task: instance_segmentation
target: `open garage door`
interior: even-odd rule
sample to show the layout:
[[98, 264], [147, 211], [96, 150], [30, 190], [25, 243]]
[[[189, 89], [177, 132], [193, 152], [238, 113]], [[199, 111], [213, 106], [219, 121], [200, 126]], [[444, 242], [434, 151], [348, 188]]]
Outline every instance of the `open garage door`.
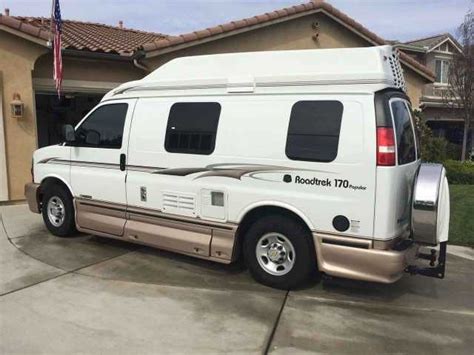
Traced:
[[42, 92], [37, 92], [35, 96], [36, 102], [36, 113], [38, 141], [38, 147], [42, 147], [57, 144], [62, 142], [62, 126], [66, 124], [70, 124], [74, 126], [94, 107], [99, 103], [103, 95], [101, 94], [88, 94], [84, 93], [70, 94], [66, 94], [59, 99], [56, 93]]

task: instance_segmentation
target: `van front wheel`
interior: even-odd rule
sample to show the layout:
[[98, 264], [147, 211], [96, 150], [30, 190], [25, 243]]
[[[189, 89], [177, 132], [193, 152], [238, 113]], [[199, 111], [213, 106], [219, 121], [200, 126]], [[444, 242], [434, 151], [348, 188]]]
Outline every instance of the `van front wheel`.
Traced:
[[46, 187], [43, 195], [42, 206], [42, 213], [43, 219], [49, 231], [56, 236], [65, 237], [71, 235], [76, 231], [74, 213], [74, 208], [72, 199], [65, 187], [58, 185], [50, 185]]
[[314, 247], [307, 229], [296, 221], [288, 217], [275, 215], [261, 218], [251, 226], [244, 239], [244, 258], [252, 276], [259, 282], [268, 286], [286, 290], [300, 287], [306, 283], [317, 270]]

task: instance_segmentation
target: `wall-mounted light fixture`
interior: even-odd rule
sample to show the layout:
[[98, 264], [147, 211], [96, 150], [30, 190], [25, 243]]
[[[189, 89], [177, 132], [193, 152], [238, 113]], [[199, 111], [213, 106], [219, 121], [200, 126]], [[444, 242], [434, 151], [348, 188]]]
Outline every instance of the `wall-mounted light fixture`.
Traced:
[[21, 100], [21, 96], [17, 93], [13, 93], [13, 99], [10, 104], [11, 106], [11, 114], [13, 118], [23, 118], [24, 114], [24, 104]]

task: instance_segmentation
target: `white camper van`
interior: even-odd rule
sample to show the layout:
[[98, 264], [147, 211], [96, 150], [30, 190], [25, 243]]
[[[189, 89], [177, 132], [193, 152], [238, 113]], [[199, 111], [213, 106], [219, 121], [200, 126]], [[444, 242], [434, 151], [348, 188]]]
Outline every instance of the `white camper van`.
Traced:
[[[243, 257], [255, 279], [267, 285], [285, 289], [297, 287], [317, 272], [332, 276], [387, 283], [395, 282], [406, 272], [437, 277], [444, 276], [449, 217], [449, 194], [444, 168], [440, 165], [421, 164], [411, 110], [397, 53], [389, 46], [366, 48], [286, 51], [224, 54], [180, 58], [171, 61], [141, 80], [124, 84], [113, 90], [75, 127], [65, 126], [65, 143], [36, 150], [33, 159], [33, 182], [26, 185], [25, 192], [31, 210], [42, 214], [47, 228], [56, 236], [69, 236], [74, 230], [156, 247], [226, 264]], [[428, 252], [421, 252], [420, 246], [433, 246]], [[430, 266], [420, 264], [420, 260], [428, 259]]]

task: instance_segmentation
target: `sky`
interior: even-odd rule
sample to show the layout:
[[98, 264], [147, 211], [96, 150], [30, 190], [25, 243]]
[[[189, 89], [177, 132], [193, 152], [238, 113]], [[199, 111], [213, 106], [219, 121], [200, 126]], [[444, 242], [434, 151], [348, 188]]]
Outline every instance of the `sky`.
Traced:
[[[260, 14], [281, 8], [306, 2], [308, 0], [60, 0], [63, 19], [69, 19], [117, 25], [121, 19], [125, 27], [168, 34], [181, 34], [235, 20]], [[326, 0], [331, 4], [385, 39], [405, 41], [447, 32], [455, 33], [456, 29], [469, 9], [474, 9], [474, 0]], [[50, 16], [51, 8], [51, 0], [0, 0], [0, 9], [9, 8], [11, 15], [26, 16]]]

